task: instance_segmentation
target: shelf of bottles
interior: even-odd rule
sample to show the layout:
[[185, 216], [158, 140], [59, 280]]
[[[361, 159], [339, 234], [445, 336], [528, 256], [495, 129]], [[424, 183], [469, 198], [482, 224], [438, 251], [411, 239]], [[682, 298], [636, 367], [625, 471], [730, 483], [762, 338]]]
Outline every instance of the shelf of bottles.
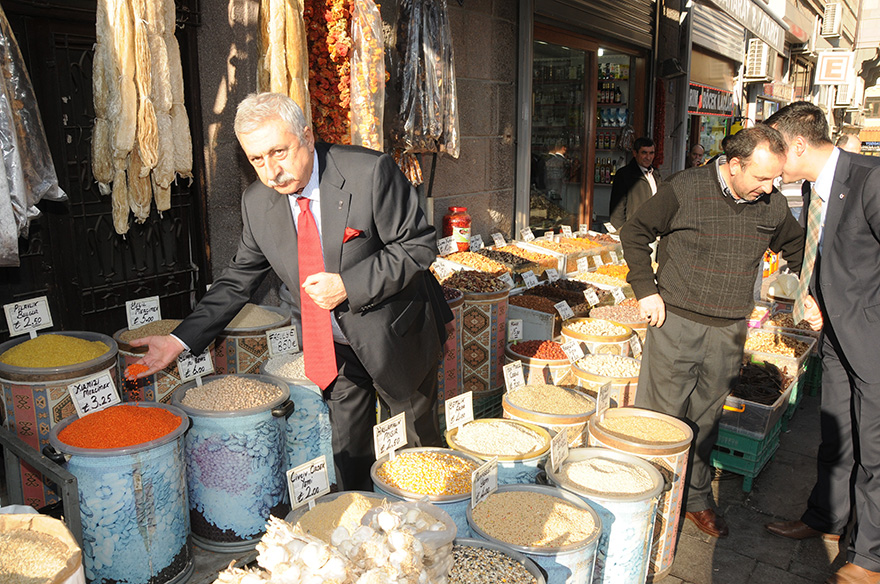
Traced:
[[626, 163], [626, 152], [619, 148], [620, 131], [630, 123], [630, 100], [631, 90], [630, 77], [631, 59], [628, 55], [605, 52], [598, 60], [598, 89], [596, 100], [595, 160], [593, 181], [597, 185], [608, 185], [612, 182], [614, 174], [619, 167]]

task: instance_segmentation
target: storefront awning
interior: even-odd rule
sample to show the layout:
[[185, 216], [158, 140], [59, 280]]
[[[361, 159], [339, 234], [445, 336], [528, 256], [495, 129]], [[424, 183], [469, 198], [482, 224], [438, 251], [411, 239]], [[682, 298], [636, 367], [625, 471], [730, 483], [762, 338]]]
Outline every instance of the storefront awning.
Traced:
[[732, 17], [749, 31], [766, 43], [779, 54], [784, 54], [785, 34], [789, 27], [778, 17], [765, 10], [760, 4], [752, 0], [709, 0], [709, 2]]

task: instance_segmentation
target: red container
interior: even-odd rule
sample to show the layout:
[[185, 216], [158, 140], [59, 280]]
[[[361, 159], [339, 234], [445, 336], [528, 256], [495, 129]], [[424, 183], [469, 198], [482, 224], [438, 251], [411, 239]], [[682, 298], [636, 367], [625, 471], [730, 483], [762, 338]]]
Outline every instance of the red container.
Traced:
[[448, 207], [449, 213], [443, 217], [443, 237], [452, 236], [456, 244], [459, 251], [468, 251], [470, 246], [471, 217], [467, 213], [467, 207]]

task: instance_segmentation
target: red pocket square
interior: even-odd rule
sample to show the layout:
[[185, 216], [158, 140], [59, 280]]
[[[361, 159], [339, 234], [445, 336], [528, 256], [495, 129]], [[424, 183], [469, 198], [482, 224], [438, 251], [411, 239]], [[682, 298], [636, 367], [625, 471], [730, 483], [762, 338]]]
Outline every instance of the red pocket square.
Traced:
[[343, 243], [346, 243], [351, 240], [361, 235], [363, 231], [354, 228], [346, 227], [344, 231]]

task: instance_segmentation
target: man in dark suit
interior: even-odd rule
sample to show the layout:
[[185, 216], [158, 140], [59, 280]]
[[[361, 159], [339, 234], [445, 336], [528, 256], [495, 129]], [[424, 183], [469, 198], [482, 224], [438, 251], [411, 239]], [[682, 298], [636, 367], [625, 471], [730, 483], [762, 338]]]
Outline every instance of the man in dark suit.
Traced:
[[[236, 136], [259, 178], [242, 193], [242, 233], [239, 248], [223, 275], [217, 279], [192, 313], [167, 337], [149, 337], [133, 344], [150, 346], [143, 360], [150, 374], [168, 365], [186, 348], [199, 355], [250, 298], [268, 272], [273, 269], [293, 293], [293, 322], [302, 323], [306, 374], [322, 388], [330, 411], [339, 490], [371, 490], [369, 469], [374, 457], [372, 443], [376, 393], [393, 415], [405, 412], [409, 446], [440, 445], [435, 374], [441, 347], [446, 335], [444, 324], [453, 319], [437, 282], [427, 270], [436, 255], [435, 231], [419, 208], [417, 195], [390, 156], [358, 147], [316, 143], [297, 103], [281, 94], [252, 94], [239, 105], [235, 123]], [[313, 344], [306, 329], [311, 318], [321, 323], [323, 334]], [[316, 252], [303, 256], [304, 249], [312, 244]]]
[[633, 159], [614, 174], [610, 199], [610, 222], [618, 231], [642, 204], [654, 195], [661, 180], [659, 172], [652, 166], [655, 154], [655, 146], [653, 141], [645, 136], [635, 140], [632, 151]]
[[825, 582], [880, 584], [880, 360], [877, 353], [880, 346], [880, 159], [844, 152], [832, 145], [824, 112], [809, 102], [796, 102], [779, 110], [765, 122], [778, 128], [790, 145], [782, 179], [788, 183], [802, 178], [812, 183], [810, 196], [822, 199], [818, 250], [809, 287], [818, 308], [806, 311], [806, 318], [817, 331], [825, 323], [819, 349], [823, 364], [821, 407], [821, 443], [817, 456], [818, 477], [801, 520], [767, 524], [770, 533], [796, 539], [821, 536], [834, 542], [845, 530], [852, 515], [855, 520], [845, 566]]

